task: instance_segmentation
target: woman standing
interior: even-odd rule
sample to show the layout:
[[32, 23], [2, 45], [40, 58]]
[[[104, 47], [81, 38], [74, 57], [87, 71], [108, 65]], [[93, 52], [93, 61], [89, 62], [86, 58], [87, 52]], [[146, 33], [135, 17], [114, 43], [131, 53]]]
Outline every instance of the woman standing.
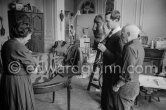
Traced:
[[3, 46], [2, 47], [1, 53], [3, 68], [4, 71], [2, 75], [0, 86], [0, 110], [35, 110], [35, 103], [33, 90], [32, 85], [30, 79], [30, 74], [37, 73], [37, 69], [36, 64], [33, 59], [30, 52], [25, 46], [26, 43], [31, 39], [32, 31], [31, 26], [27, 23], [19, 23], [14, 26], [12, 31], [11, 33], [13, 38], [5, 42]]

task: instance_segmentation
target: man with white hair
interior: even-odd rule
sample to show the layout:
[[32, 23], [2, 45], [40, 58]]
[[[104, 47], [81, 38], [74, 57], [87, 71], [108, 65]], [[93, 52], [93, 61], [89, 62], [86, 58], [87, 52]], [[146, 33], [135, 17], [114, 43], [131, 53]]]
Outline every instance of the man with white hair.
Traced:
[[142, 67], [145, 53], [144, 50], [144, 49], [138, 38], [138, 36], [140, 32], [139, 28], [135, 25], [133, 24], [129, 24], [125, 26], [124, 26], [122, 30], [122, 35], [127, 41], [127, 42], [124, 47], [122, 54], [122, 66], [121, 64], [122, 69], [121, 73], [119, 75], [119, 79], [117, 83], [113, 87], [114, 92], [116, 92], [117, 93], [114, 99], [115, 102], [119, 102], [114, 104], [114, 106], [116, 110], [130, 110], [132, 106], [134, 103], [135, 99], [139, 93], [139, 73], [142, 71], [139, 71], [140, 67]]

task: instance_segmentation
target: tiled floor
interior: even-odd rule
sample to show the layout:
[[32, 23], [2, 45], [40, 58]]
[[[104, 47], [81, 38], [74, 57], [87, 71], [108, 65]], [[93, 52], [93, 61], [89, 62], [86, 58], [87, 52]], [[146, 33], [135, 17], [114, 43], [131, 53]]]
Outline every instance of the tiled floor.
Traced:
[[[72, 84], [71, 97], [71, 110], [99, 110], [100, 106], [100, 92], [96, 92], [94, 88], [90, 91], [89, 92], [86, 90], [88, 82], [88, 79], [81, 79], [73, 78]], [[55, 103], [51, 103], [52, 101], [52, 93], [35, 95], [36, 97], [36, 102], [37, 110], [67, 110], [67, 100], [66, 89], [62, 89], [64, 90], [57, 91], [56, 94]], [[140, 96], [138, 100], [138, 103], [135, 107], [134, 105], [134, 110], [166, 110], [166, 93], [164, 90], [161, 94], [160, 102], [154, 101], [153, 101], [150, 103], [142, 97]]]

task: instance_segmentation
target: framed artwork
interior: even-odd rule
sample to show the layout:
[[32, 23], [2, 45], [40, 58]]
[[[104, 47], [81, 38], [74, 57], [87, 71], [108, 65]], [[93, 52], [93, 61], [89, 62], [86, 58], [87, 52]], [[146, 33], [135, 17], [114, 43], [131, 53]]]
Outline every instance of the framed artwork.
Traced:
[[92, 14], [96, 13], [96, 4], [97, 0], [82, 0], [84, 1], [80, 2], [79, 7], [79, 11], [80, 9], [81, 14]]

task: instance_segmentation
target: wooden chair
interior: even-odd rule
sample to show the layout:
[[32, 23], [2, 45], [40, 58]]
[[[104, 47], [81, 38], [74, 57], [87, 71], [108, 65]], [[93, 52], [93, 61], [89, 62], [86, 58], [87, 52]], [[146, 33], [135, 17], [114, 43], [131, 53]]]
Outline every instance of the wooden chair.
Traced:
[[[68, 74], [66, 71], [63, 73], [59, 73], [55, 70], [57, 70], [57, 68], [56, 64], [61, 64], [63, 60], [60, 60], [59, 62], [60, 57], [59, 57], [54, 53], [42, 53], [40, 54], [34, 55], [34, 59], [37, 60], [38, 64], [42, 67], [39, 73], [37, 75], [39, 76], [32, 76], [31, 78], [33, 81], [33, 85], [34, 93], [37, 94], [49, 93], [52, 92], [53, 96], [53, 102], [52, 100], [53, 104], [55, 100], [55, 92], [62, 89], [67, 88], [67, 110], [70, 110], [70, 99], [71, 81], [72, 77], [77, 74], [73, 74], [72, 71], [68, 71]], [[41, 77], [41, 75], [43, 75], [48, 76], [42, 79], [44, 80], [40, 82], [38, 81]], [[34, 78], [36, 79], [33, 79]]]
[[[37, 94], [41, 94], [48, 93], [52, 92], [53, 102], [52, 100], [53, 104], [55, 100], [55, 92], [59, 90], [61, 90], [65, 88], [67, 88], [67, 110], [70, 110], [70, 95], [71, 91], [70, 93], [71, 87], [71, 79], [73, 75], [72, 74], [67, 76], [66, 77], [64, 73], [63, 77], [60, 78], [61, 77], [57, 78], [59, 77], [56, 77], [51, 80], [47, 82], [36, 84], [33, 85], [34, 93]], [[59, 79], [60, 79], [62, 80], [60, 81]]]

